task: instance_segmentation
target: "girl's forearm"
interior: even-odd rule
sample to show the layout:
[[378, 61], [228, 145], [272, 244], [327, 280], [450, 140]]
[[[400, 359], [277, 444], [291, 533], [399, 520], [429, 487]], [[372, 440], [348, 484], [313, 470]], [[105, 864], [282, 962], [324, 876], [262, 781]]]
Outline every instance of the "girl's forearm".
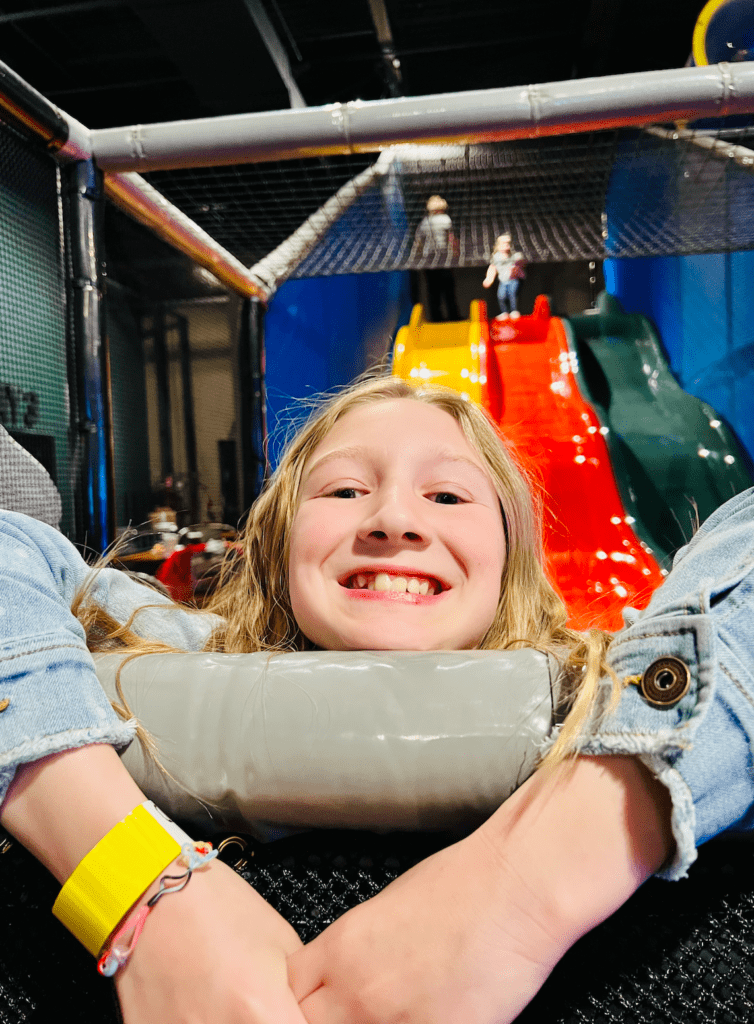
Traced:
[[[214, 861], [206, 868], [196, 872], [191, 884], [178, 896], [160, 902], [150, 917], [127, 965], [116, 973], [115, 984], [125, 1021], [158, 1021], [169, 1024], [190, 1021], [230, 1024], [242, 1019], [263, 1024], [306, 1024], [287, 985], [286, 958], [302, 946], [294, 931], [264, 900], [226, 865]], [[111, 746], [94, 745], [57, 754], [20, 768], [0, 811], [0, 821], [63, 883], [87, 852], [144, 798]]]
[[552, 947], [547, 956], [554, 963], [580, 937], [620, 907], [639, 886], [665, 863], [673, 849], [669, 793], [635, 757], [581, 757], [557, 768], [537, 771], [479, 831], [499, 857], [503, 872], [537, 901], [543, 931]]
[[19, 767], [5, 800], [0, 808], [0, 823], [39, 859], [62, 884], [80, 861], [109, 830], [146, 798], [131, 778], [114, 749], [108, 745], [97, 744], [58, 753]]

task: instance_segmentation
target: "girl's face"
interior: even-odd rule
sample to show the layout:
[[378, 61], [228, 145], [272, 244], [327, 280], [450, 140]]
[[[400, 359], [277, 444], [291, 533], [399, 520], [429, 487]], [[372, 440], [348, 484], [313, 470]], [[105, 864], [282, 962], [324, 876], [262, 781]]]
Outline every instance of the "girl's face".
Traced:
[[476, 648], [492, 622], [498, 605], [506, 551], [500, 503], [482, 459], [468, 442], [456, 421], [442, 409], [411, 399], [396, 399], [358, 407], [345, 414], [314, 451], [304, 471], [298, 508], [291, 533], [289, 576], [292, 609], [301, 631], [320, 648], [332, 650], [452, 650]]

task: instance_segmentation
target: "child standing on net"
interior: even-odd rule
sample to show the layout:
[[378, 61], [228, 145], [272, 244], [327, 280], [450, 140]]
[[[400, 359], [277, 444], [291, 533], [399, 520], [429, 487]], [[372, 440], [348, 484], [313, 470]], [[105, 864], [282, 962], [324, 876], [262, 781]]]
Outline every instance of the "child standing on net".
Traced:
[[429, 317], [432, 322], [456, 321], [460, 319], [456, 297], [453, 271], [448, 264], [457, 261], [459, 254], [459, 245], [448, 210], [448, 203], [442, 196], [434, 195], [427, 200], [426, 215], [419, 224], [415, 232], [412, 258], [428, 264], [424, 272], [429, 310]]
[[[694, 843], [743, 819], [754, 800], [746, 760], [752, 721], [751, 593], [736, 587], [754, 562], [753, 496], [742, 495], [701, 531], [659, 594], [666, 594], [608, 652], [622, 679], [639, 675], [659, 654], [685, 659], [693, 681], [684, 706], [652, 712], [635, 686], [627, 687], [606, 733], [592, 719], [592, 711], [614, 686], [605, 659], [608, 637], [569, 631], [566, 610], [543, 574], [538, 514], [525, 480], [482, 410], [443, 388], [414, 390], [398, 379], [379, 379], [353, 388], [330, 402], [295, 438], [247, 521], [241, 570], [225, 573], [206, 613], [192, 613], [106, 568], [81, 600], [87, 568], [70, 544], [49, 528], [19, 515], [0, 514], [5, 671], [0, 668], [0, 697], [14, 685], [2, 746], [0, 821], [64, 882], [91, 848], [144, 798], [114, 752], [135, 734], [127, 708], [110, 709], [95, 678], [89, 649], [254, 651], [499, 649], [526, 644], [554, 654], [567, 666], [569, 715], [546, 762], [477, 832], [421, 863], [303, 947], [290, 926], [225, 865], [213, 860], [183, 892], [162, 901], [149, 917], [129, 963], [115, 977], [126, 1024], [428, 1024], [502, 1024], [515, 1018], [571, 943], [619, 906], [655, 870], [679, 877], [693, 858]], [[684, 594], [706, 593], [698, 580], [712, 567], [725, 579], [714, 606], [673, 616]], [[728, 637], [744, 635], [733, 682], [716, 634], [715, 614], [723, 615]], [[696, 793], [702, 794], [700, 820], [713, 807], [716, 821], [695, 826]], [[721, 711], [706, 734], [702, 725], [725, 702], [737, 703], [733, 714]], [[581, 748], [589, 752], [564, 767], [558, 759]], [[702, 756], [689, 751], [690, 718]], [[734, 798], [729, 783], [733, 773], [744, 780]], [[726, 799], [709, 800], [710, 787]]]
[[495, 319], [501, 320], [509, 318], [515, 319], [520, 316], [517, 306], [517, 294], [520, 280], [525, 276], [523, 252], [512, 252], [510, 233], [505, 233], [497, 237], [486, 275], [482, 287], [489, 288], [497, 278], [498, 282], [497, 297], [501, 312]]

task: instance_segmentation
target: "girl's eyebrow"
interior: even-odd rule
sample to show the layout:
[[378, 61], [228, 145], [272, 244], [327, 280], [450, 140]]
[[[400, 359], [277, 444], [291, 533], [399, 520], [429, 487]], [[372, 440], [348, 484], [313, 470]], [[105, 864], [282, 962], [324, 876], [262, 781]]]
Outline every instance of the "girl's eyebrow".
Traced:
[[471, 468], [483, 476], [486, 481], [489, 481], [489, 475], [486, 470], [475, 461], [467, 456], [450, 451], [444, 450], [437, 453], [436, 461], [439, 463], [447, 462], [454, 463], [460, 463]]
[[361, 446], [351, 446], [337, 449], [336, 449], [322, 456], [313, 463], [307, 470], [307, 476], [311, 474], [313, 471], [334, 460], [341, 459], [357, 459], [366, 457], [367, 453], [365, 449]]
[[[362, 446], [349, 446], [337, 449], [325, 454], [310, 466], [307, 472], [307, 477], [316, 470], [332, 461], [342, 459], [357, 459], [369, 457], [369, 451]], [[432, 454], [432, 461], [438, 464], [447, 463], [460, 463], [474, 470], [486, 480], [490, 480], [488, 474], [477, 462], [465, 455], [444, 449]]]

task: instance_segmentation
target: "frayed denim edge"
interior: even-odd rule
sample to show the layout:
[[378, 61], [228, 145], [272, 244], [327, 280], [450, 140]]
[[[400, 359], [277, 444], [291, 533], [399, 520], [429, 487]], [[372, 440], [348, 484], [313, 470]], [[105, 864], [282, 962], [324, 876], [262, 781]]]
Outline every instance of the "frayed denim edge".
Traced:
[[[637, 756], [648, 769], [669, 791], [672, 803], [671, 828], [676, 844], [676, 849], [672, 860], [656, 872], [656, 876], [673, 882], [687, 877], [688, 869], [697, 857], [695, 841], [695, 810], [691, 791], [680, 772], [669, 764], [666, 759], [692, 747], [691, 737], [679, 738], [677, 730], [659, 733], [638, 734], [622, 733], [595, 736], [580, 750], [580, 754], [588, 756]], [[560, 729], [558, 725], [539, 748], [543, 759], [556, 740]]]
[[653, 754], [640, 755], [640, 760], [647, 768], [670, 792], [672, 808], [671, 813], [671, 829], [676, 845], [672, 858], [656, 873], [656, 877], [671, 881], [676, 881], [687, 877], [689, 868], [697, 858], [697, 850], [695, 840], [695, 810], [691, 791], [680, 772], [668, 764], [661, 755]]

